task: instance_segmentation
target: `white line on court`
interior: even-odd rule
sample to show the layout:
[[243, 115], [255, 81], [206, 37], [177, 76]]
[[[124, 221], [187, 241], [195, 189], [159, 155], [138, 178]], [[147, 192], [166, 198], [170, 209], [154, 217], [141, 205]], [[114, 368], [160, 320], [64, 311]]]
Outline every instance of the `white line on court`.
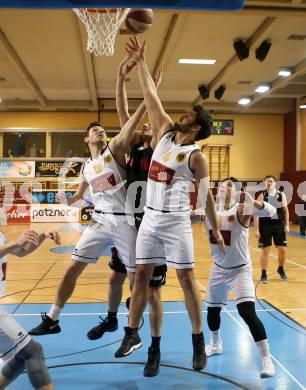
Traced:
[[[281, 363], [281, 362], [277, 359], [270, 353], [271, 358], [284, 370], [287, 374], [301, 389], [305, 390], [305, 388]], [[245, 333], [254, 341], [252, 336], [249, 331], [245, 328], [244, 327], [231, 313], [232, 309], [231, 311], [224, 308], [224, 310], [236, 323], [243, 331]], [[198, 285], [201, 286], [202, 289], [206, 289], [202, 286], [197, 280]], [[259, 311], [261, 310], [256, 310]]]
[[[294, 264], [294, 265], [303, 269], [306, 269], [306, 266], [303, 265], [295, 262], [291, 260], [287, 260], [286, 258], [286, 263], [289, 263]], [[277, 259], [279, 257], [273, 254], [269, 253], [269, 257], [270, 256]], [[252, 248], [254, 247], [250, 248], [258, 252], [260, 252], [260, 249], [258, 248]]]
[[[305, 387], [291, 374], [281, 362], [270, 353], [271, 358], [284, 370], [287, 374], [301, 389], [305, 390]], [[245, 333], [254, 341], [251, 335], [248, 330], [246, 330], [242, 324], [227, 310], [225, 308], [225, 311], [237, 324], [244, 332]]]
[[[73, 316], [85, 316], [106, 315], [109, 313], [105, 312], [80, 312], [76, 313], [61, 313], [61, 316], [68, 316], [66, 317]], [[38, 313], [15, 313], [9, 315], [16, 316], [40, 316], [40, 314]], [[188, 312], [186, 311], [164, 311], [163, 314], [170, 314], [168, 315], [177, 314], [188, 314]], [[261, 309], [256, 311], [260, 312], [269, 312], [276, 311], [276, 309]], [[123, 316], [128, 314], [128, 312], [118, 312], [117, 315], [123, 315]], [[233, 309], [234, 310], [227, 310], [227, 311], [236, 313], [238, 311]], [[207, 310], [202, 310], [202, 313], [207, 313]], [[149, 315], [149, 312], [145, 312], [142, 314]]]

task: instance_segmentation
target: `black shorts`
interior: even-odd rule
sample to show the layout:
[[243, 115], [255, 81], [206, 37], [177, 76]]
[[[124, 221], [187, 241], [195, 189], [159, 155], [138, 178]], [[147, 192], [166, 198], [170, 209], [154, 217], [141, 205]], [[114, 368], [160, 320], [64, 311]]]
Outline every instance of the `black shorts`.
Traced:
[[[154, 269], [152, 277], [149, 286], [152, 287], [159, 287], [165, 284], [166, 282], [166, 277], [167, 267], [165, 263], [164, 265], [156, 266]], [[126, 274], [127, 273], [125, 265], [122, 263], [118, 255], [117, 251], [115, 247], [112, 247], [112, 256], [109, 263], [109, 267], [116, 272], [122, 273]]]
[[275, 246], [283, 246], [283, 247], [287, 246], [287, 242], [286, 235], [284, 228], [284, 225], [268, 225], [264, 226], [261, 226], [259, 229], [260, 237], [258, 242], [258, 246], [259, 248], [268, 247], [272, 246], [272, 237]]

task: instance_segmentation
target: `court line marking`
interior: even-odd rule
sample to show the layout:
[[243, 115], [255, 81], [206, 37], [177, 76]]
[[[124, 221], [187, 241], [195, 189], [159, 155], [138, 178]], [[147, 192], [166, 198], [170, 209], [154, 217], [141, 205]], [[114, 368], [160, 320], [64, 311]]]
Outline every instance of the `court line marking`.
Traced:
[[[293, 264], [303, 269], [306, 269], [306, 266], [303, 265], [295, 262], [291, 260], [287, 259], [286, 260], [285, 262]], [[275, 255], [271, 253], [269, 253], [269, 257], [270, 256], [274, 258], [278, 259], [278, 256]], [[255, 248], [251, 247], [251, 249], [256, 250], [254, 251], [260, 252], [260, 249], [259, 248]]]
[[[83, 316], [90, 315], [88, 316], [102, 315], [106, 315], [109, 313], [105, 312], [100, 312], [102, 311], [98, 312], [89, 312], [67, 313], [61, 313], [61, 316]], [[38, 313], [15, 313], [9, 315], [16, 316], [40, 316], [40, 314]], [[162, 313], [167, 314], [188, 314], [188, 312], [186, 311], [165, 311]], [[258, 312], [278, 312], [278, 310], [274, 309], [259, 309], [255, 311]], [[235, 313], [237, 313], [237, 309], [224, 309], [224, 311]], [[306, 311], [306, 308], [302, 309], [284, 309], [282, 310], [301, 311]], [[117, 315], [126, 315], [129, 313], [127, 312], [118, 312]], [[145, 311], [143, 314], [145, 315], [149, 315], [149, 312]], [[202, 313], [207, 313], [207, 310], [202, 310]], [[11, 304], [2, 304], [5, 305], [13, 305]]]
[[[305, 390], [305, 387], [292, 375], [288, 370], [274, 355], [270, 353], [271, 358], [280, 366], [295, 383], [303, 390]], [[229, 311], [225, 309], [226, 314], [227, 313], [229, 317], [233, 319], [236, 323], [243, 331], [246, 334], [254, 341], [251, 335], [247, 330]]]
[[[303, 390], [305, 390], [305, 387], [289, 372], [283, 364], [270, 353], [271, 358], [280, 366], [295, 383]], [[254, 342], [252, 335], [249, 332], [231, 313], [230, 311], [225, 308], [224, 307], [224, 312], [227, 313], [230, 318], [242, 329], [244, 333], [248, 335], [252, 340]], [[202, 287], [201, 288], [205, 290], [205, 287], [198, 281], [197, 280], [198, 285]], [[260, 310], [255, 310], [258, 311]]]

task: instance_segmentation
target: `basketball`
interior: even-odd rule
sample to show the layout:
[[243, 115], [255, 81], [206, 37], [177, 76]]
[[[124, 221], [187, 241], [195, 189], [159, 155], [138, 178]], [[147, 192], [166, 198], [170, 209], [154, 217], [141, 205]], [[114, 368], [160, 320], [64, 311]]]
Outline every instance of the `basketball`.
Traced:
[[128, 30], [129, 31], [134, 34], [142, 33], [146, 31], [146, 30], [150, 28], [153, 22], [153, 13], [152, 9], [148, 8], [144, 8], [140, 9], [131, 9], [128, 13], [126, 17], [125, 23]]

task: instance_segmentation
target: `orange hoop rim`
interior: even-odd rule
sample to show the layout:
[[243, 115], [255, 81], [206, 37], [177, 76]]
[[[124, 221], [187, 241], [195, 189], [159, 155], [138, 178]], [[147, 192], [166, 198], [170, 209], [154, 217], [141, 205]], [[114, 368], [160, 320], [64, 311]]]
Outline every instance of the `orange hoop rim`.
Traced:
[[101, 13], [105, 13], [109, 12], [113, 13], [117, 12], [118, 9], [121, 9], [123, 11], [127, 8], [123, 8], [117, 7], [119, 8], [80, 8], [80, 10], [85, 11], [85, 10], [91, 13], [97, 13], [95, 12]]

